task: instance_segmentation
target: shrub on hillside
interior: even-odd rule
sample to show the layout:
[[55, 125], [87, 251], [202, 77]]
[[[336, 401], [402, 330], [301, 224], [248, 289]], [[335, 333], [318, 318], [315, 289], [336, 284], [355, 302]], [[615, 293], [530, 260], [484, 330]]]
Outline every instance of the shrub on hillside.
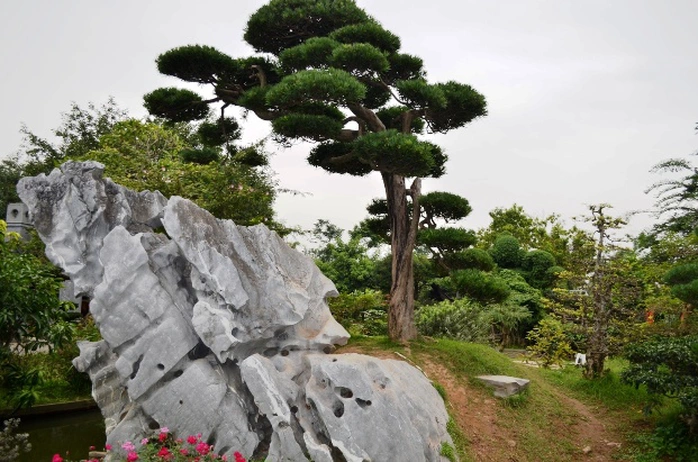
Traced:
[[444, 301], [438, 304], [421, 307], [415, 316], [419, 334], [436, 337], [445, 337], [464, 341], [480, 343], [487, 343], [490, 329], [490, 325], [483, 306], [475, 302], [465, 299], [460, 299], [452, 301]]
[[558, 319], [549, 316], [542, 319], [536, 327], [529, 332], [527, 338], [531, 343], [527, 348], [528, 351], [538, 358], [542, 360], [543, 367], [548, 367], [554, 364], [561, 364], [569, 359], [573, 356], [573, 352], [563, 325]]
[[636, 386], [645, 385], [649, 393], [659, 397], [668, 396], [677, 399], [684, 409], [683, 419], [689, 427], [689, 431], [694, 437], [698, 436], [698, 335], [677, 338], [665, 337], [658, 337], [628, 346], [625, 355], [630, 362], [630, 366], [622, 374], [622, 380]]

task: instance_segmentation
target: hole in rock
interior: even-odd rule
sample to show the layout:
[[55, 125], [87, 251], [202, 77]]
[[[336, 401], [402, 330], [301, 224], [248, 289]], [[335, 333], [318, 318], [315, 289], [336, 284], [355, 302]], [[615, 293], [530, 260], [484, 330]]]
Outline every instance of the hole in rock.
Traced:
[[209, 446], [215, 446], [215, 444], [217, 440], [217, 434], [214, 429], [206, 441]]
[[327, 347], [323, 348], [323, 352], [326, 354], [328, 354], [332, 353], [332, 347], [330, 346], [325, 346]]
[[288, 422], [282, 421], [280, 423], [279, 421], [278, 428], [281, 429], [286, 428], [290, 426], [290, 424]]
[[353, 393], [351, 389], [344, 387], [337, 387], [336, 389], [335, 387], [335, 392], [339, 394], [342, 398], [351, 398], [353, 397]]
[[210, 349], [202, 342], [199, 342], [188, 354], [188, 358], [191, 360], [201, 359], [205, 357], [210, 353]]
[[140, 367], [141, 362], [143, 358], [143, 355], [140, 355], [137, 361], [134, 362], [132, 368], [132, 372], [130, 376], [130, 379], [134, 379], [137, 374]]
[[282, 350], [281, 352], [281, 356], [285, 356], [284, 357], [289, 355], [289, 351], [287, 350]]
[[333, 412], [336, 417], [340, 418], [343, 416], [344, 412], [344, 404], [340, 401], [339, 401], [334, 404], [333, 408]]
[[177, 378], [181, 376], [182, 374], [183, 376], [183, 370], [179, 370], [175, 371], [173, 375], [174, 375], [175, 378]]
[[179, 404], [182, 405], [183, 405], [183, 400], [179, 400]]
[[337, 359], [335, 358], [331, 361], [333, 362], [337, 362]]
[[276, 348], [269, 348], [265, 350], [264, 349], [263, 355], [266, 357], [271, 357], [277, 354], [278, 353], [278, 349]]
[[160, 425], [156, 420], [152, 419], [148, 421], [148, 428], [152, 430], [156, 430], [162, 427]]
[[163, 369], [164, 371], [165, 367], [163, 364], [159, 363], [158, 365], [157, 363], [157, 368], [162, 371]]
[[371, 404], [373, 403], [369, 400], [363, 400], [359, 398], [356, 398], [356, 403], [362, 408], [373, 405]]
[[299, 407], [295, 406], [296, 405], [290, 407], [290, 411], [295, 414], [296, 413], [297, 413], [299, 409], [297, 408]]
[[231, 330], [231, 334], [234, 336], [238, 336], [237, 335], [239, 331], [240, 330], [236, 327]]

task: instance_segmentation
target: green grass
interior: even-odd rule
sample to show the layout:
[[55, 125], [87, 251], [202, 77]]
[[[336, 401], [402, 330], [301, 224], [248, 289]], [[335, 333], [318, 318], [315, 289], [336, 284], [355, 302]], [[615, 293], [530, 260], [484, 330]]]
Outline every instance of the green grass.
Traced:
[[612, 358], [606, 361], [606, 367], [608, 371], [603, 377], [595, 380], [588, 380], [583, 377], [582, 368], [569, 365], [559, 370], [541, 369], [541, 373], [547, 381], [569, 392], [574, 397], [588, 402], [601, 404], [610, 410], [627, 410], [630, 406], [633, 410], [641, 411], [651, 399], [644, 387], [636, 388], [631, 385], [621, 382], [620, 377], [621, 371], [629, 364], [625, 360], [618, 358]]

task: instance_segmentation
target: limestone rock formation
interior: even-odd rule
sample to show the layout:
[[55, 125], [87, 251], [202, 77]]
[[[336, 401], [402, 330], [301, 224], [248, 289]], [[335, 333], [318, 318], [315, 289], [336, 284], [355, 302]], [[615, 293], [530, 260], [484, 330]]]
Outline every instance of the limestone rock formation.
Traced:
[[307, 257], [289, 247], [265, 226], [241, 227], [230, 221], [218, 220], [189, 201], [178, 197], [166, 199], [158, 192], [135, 193], [102, 177], [102, 164], [69, 162], [49, 175], [23, 179], [18, 186], [19, 195], [29, 209], [38, 232], [46, 244], [48, 258], [65, 270], [75, 286], [75, 295], [91, 297], [91, 311], [104, 340], [80, 344], [81, 355], [73, 362], [79, 370], [88, 372], [93, 382], [93, 394], [105, 418], [108, 442], [117, 450], [124, 441], [138, 442], [163, 425], [181, 437], [199, 433], [221, 453], [239, 451], [247, 457], [265, 457], [272, 461], [328, 461], [446, 460], [440, 454], [443, 444], [453, 444], [446, 430], [448, 416], [439, 394], [420, 371], [404, 362], [351, 354], [332, 354], [335, 346], [347, 342], [348, 334], [333, 318], [324, 299], [337, 293], [334, 286]]

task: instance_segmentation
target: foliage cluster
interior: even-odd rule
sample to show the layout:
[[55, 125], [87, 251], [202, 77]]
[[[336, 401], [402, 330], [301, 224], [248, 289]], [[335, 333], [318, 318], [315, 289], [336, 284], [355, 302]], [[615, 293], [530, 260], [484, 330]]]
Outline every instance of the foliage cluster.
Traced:
[[688, 426], [690, 433], [694, 435], [698, 434], [698, 335], [671, 338], [657, 337], [645, 342], [633, 344], [628, 347], [625, 356], [630, 362], [630, 366], [623, 373], [623, 380], [637, 386], [644, 385], [650, 394], [658, 396], [667, 396], [677, 399], [684, 409], [683, 417]]
[[379, 291], [368, 289], [360, 291], [356, 291], [348, 293], [341, 293], [335, 298], [328, 299], [328, 303], [331, 311], [336, 320], [349, 331], [350, 335], [369, 336], [383, 335], [387, 334], [387, 301], [385, 295]]

